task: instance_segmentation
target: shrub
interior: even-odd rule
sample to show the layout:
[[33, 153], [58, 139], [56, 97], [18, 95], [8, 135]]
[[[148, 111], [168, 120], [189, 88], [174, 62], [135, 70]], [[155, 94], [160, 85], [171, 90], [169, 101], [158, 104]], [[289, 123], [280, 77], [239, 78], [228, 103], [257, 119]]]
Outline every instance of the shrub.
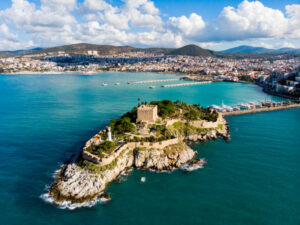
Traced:
[[117, 120], [113, 120], [110, 125], [112, 132], [116, 133], [131, 132], [135, 131], [135, 126], [131, 121], [129, 117], [123, 117]]

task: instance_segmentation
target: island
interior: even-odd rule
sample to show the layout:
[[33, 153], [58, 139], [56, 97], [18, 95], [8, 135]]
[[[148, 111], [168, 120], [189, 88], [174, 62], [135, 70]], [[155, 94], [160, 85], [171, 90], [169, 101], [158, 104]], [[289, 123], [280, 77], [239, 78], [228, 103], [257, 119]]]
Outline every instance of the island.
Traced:
[[188, 146], [189, 142], [212, 140], [218, 137], [229, 138], [229, 133], [228, 124], [221, 114], [214, 110], [209, 108], [205, 108], [198, 105], [191, 105], [178, 101], [162, 100], [164, 101], [154, 101], [148, 104], [144, 102], [139, 105], [116, 120], [111, 121], [109, 125], [87, 141], [80, 154], [72, 158], [60, 168], [49, 190], [49, 195], [55, 203], [65, 202], [69, 202], [73, 204], [82, 203], [103, 198], [109, 198], [109, 194], [103, 194], [108, 184], [116, 179], [123, 173], [128, 173], [132, 168], [141, 169], [150, 169], [156, 171], [172, 171], [179, 168], [184, 168], [189, 171], [195, 168], [201, 168], [206, 161], [202, 159], [196, 159], [197, 152], [193, 150]]

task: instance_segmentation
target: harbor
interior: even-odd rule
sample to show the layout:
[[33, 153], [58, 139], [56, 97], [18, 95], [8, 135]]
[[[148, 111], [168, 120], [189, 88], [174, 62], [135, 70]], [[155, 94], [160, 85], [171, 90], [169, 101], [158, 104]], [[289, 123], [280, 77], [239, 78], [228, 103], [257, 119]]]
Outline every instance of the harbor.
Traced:
[[298, 102], [284, 101], [282, 102], [261, 102], [255, 103], [251, 102], [246, 104], [240, 104], [233, 106], [229, 106], [222, 104], [221, 106], [213, 105], [210, 108], [222, 113], [223, 116], [231, 116], [249, 114], [259, 113], [273, 111], [291, 109], [296, 108], [300, 108], [300, 103]]

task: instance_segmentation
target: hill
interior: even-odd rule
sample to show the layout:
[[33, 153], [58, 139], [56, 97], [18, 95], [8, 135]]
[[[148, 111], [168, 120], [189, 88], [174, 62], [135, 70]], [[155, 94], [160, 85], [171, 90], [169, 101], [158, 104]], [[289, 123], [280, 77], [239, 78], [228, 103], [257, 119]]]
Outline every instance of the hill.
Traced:
[[43, 49], [37, 53], [49, 53], [54, 52], [63, 51], [69, 54], [82, 54], [92, 50], [99, 51], [97, 52], [101, 55], [116, 54], [124, 52], [129, 52], [133, 50], [134, 48], [130, 46], [122, 46], [102, 45], [98, 45], [82, 43], [81, 44], [77, 44], [67, 45]]
[[196, 56], [205, 56], [203, 57], [212, 56], [221, 56], [222, 54], [215, 52], [211, 50], [204, 49], [196, 45], [189, 45], [176, 49], [172, 50], [167, 54], [170, 55], [179, 55]]
[[76, 44], [68, 45], [46, 48], [36, 48], [27, 50], [7, 51], [0, 51], [0, 57], [6, 57], [19, 56], [31, 54], [52, 53], [56, 53], [60, 51], [64, 52], [71, 55], [86, 55], [88, 51], [97, 51], [99, 55], [103, 56], [108, 55], [118, 54], [128, 52], [140, 52], [170, 55], [176, 56], [177, 55], [195, 56], [210, 57], [230, 57], [234, 58], [243, 57], [262, 57], [265, 55], [281, 54], [285, 53], [292, 54], [300, 54], [300, 49], [287, 48], [277, 49], [278, 50], [259, 47], [245, 46], [241, 46], [218, 52], [202, 48], [196, 45], [191, 44], [177, 49], [173, 48], [137, 48], [130, 46], [123, 46], [101, 45], [89, 44], [85, 43]]
[[4, 58], [13, 57], [17, 55], [4, 51], [0, 51], [0, 58]]
[[298, 54], [300, 53], [300, 49], [289, 48], [273, 49], [266, 48], [262, 47], [256, 47], [244, 45], [242, 46], [240, 46], [233, 48], [228, 49], [220, 52], [225, 53], [245, 53], [264, 54], [269, 53], [276, 54], [293, 53]]
[[272, 52], [272, 49], [269, 49], [261, 47], [255, 47], [249, 46], [243, 45], [245, 46], [240, 46], [233, 48], [228, 49], [220, 52], [224, 53], [268, 53]]

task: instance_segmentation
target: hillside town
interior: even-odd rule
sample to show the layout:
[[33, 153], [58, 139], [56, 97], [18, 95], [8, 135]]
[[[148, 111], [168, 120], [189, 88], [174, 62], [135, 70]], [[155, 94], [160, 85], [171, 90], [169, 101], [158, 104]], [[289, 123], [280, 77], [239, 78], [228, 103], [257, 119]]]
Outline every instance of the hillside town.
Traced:
[[270, 55], [267, 57], [227, 57], [167, 55], [161, 53], [141, 52], [125, 52], [116, 54], [102, 55], [97, 50], [90, 50], [79, 54], [69, 54], [64, 51], [30, 54], [28, 55], [0, 58], [0, 73], [7, 74], [21, 74], [42, 73], [57, 74], [71, 72], [86, 73], [90, 74], [94, 73], [107, 71], [116, 72], [147, 72], [176, 73], [188, 75], [187, 79], [197, 81], [209, 80], [212, 81], [226, 81], [237, 82], [241, 81], [252, 82], [256, 82], [263, 86], [265, 91], [284, 95], [288, 94], [296, 97], [300, 96], [299, 85], [299, 73], [300, 57], [293, 55]]

